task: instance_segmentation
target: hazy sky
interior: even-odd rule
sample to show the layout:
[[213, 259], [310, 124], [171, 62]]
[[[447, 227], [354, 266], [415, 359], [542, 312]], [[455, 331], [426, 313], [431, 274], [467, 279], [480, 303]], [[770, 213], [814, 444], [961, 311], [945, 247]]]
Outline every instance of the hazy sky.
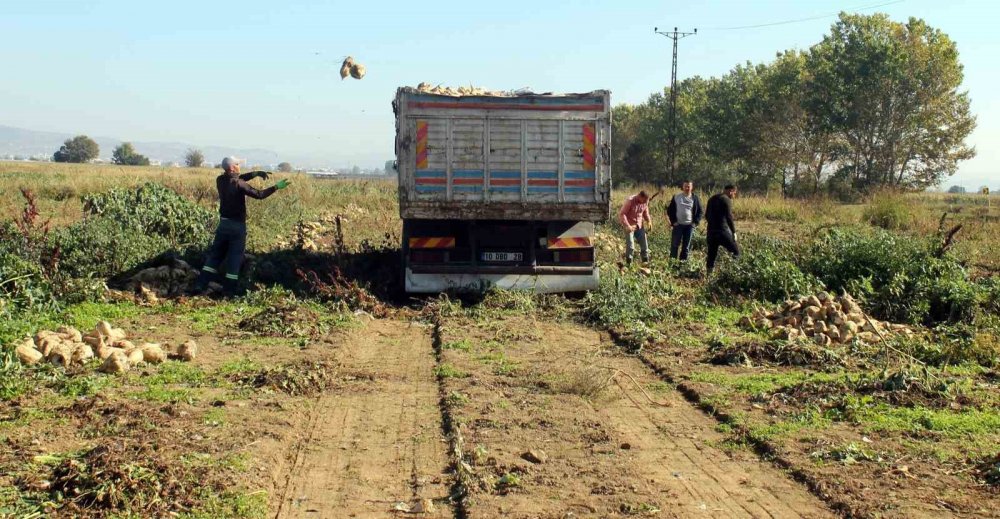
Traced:
[[[670, 40], [653, 34], [653, 27], [699, 28], [699, 35], [681, 41], [679, 77], [720, 75], [739, 62], [770, 60], [778, 50], [812, 46], [827, 32], [835, 17], [747, 30], [723, 30], [728, 27], [761, 24], [833, 14], [841, 10], [888, 13], [898, 21], [913, 15], [946, 32], [957, 42], [979, 125], [971, 140], [980, 154], [960, 167], [960, 174], [947, 182], [1000, 187], [996, 166], [1000, 153], [990, 144], [1000, 136], [1000, 89], [996, 89], [1000, 3], [987, 0], [906, 0], [871, 9], [859, 9], [890, 1], [713, 0], [705, 1], [507, 1], [503, 2], [405, 1], [173, 1], [1, 0], [0, 11], [0, 124], [41, 130], [102, 135], [138, 141], [169, 141], [265, 148], [292, 155], [324, 157], [332, 163], [380, 166], [393, 157], [394, 122], [390, 104], [396, 88], [424, 81], [449, 85], [471, 84], [496, 89], [530, 87], [538, 91], [577, 92], [609, 88], [614, 102], [641, 102], [669, 81]], [[369, 68], [363, 81], [339, 79], [339, 62], [350, 54]]]

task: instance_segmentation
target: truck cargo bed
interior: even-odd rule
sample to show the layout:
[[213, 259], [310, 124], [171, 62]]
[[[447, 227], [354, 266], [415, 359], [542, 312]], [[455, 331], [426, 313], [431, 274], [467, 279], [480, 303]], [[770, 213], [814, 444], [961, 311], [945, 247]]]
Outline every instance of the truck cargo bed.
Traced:
[[441, 219], [561, 220], [605, 221], [610, 213], [610, 94], [605, 90], [585, 94], [454, 97], [422, 93], [410, 88], [400, 88], [394, 103], [397, 125], [396, 143], [400, 214], [402, 218]]

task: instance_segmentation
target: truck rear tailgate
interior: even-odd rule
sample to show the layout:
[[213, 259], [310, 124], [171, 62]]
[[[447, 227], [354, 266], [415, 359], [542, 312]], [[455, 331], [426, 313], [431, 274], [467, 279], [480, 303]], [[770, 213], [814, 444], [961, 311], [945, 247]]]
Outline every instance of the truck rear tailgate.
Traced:
[[397, 151], [401, 218], [435, 219], [566, 220], [605, 221], [610, 212], [610, 99], [607, 91], [564, 95], [531, 95], [507, 97], [478, 96], [454, 97], [421, 93], [410, 88], [399, 89], [394, 106], [397, 116]]

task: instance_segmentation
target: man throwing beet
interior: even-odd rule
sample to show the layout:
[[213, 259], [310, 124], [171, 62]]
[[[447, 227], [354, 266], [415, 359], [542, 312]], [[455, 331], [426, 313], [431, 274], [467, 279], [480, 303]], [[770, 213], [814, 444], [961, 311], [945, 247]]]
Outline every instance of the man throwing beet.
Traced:
[[726, 185], [723, 192], [712, 196], [707, 203], [706, 210], [707, 232], [707, 270], [710, 275], [714, 267], [720, 246], [732, 253], [737, 258], [740, 254], [736, 239], [736, 232], [732, 212], [732, 201], [737, 195], [737, 188], [733, 185]]
[[222, 283], [224, 295], [231, 296], [238, 294], [240, 268], [243, 260], [246, 243], [246, 197], [265, 199], [277, 191], [289, 187], [290, 181], [282, 179], [273, 186], [259, 191], [247, 182], [258, 177], [266, 180], [270, 174], [261, 170], [240, 175], [240, 163], [233, 157], [226, 157], [222, 162], [223, 173], [217, 177], [216, 181], [219, 198], [219, 206], [220, 221], [207, 258], [193, 289], [193, 293], [203, 293], [207, 288], [209, 283], [223, 273]]
[[667, 215], [672, 227], [671, 246], [670, 255], [672, 259], [687, 260], [690, 249], [690, 245], [694, 229], [699, 225], [703, 212], [700, 200], [693, 192], [693, 182], [686, 181], [681, 184], [682, 192], [674, 195], [667, 208]]
[[650, 227], [651, 221], [648, 208], [649, 197], [645, 191], [640, 191], [639, 193], [628, 198], [619, 212], [619, 220], [626, 231], [626, 263], [630, 264], [634, 255], [635, 241], [639, 242], [642, 262], [649, 262], [648, 242], [646, 232]]

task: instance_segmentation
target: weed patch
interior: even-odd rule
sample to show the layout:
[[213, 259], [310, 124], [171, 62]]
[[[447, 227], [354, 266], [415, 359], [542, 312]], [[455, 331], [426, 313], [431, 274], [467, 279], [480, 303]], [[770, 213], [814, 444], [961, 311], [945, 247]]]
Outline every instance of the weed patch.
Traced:
[[458, 378], [466, 378], [470, 376], [469, 374], [447, 363], [443, 363], [436, 367], [435, 368], [435, 374], [439, 379]]

